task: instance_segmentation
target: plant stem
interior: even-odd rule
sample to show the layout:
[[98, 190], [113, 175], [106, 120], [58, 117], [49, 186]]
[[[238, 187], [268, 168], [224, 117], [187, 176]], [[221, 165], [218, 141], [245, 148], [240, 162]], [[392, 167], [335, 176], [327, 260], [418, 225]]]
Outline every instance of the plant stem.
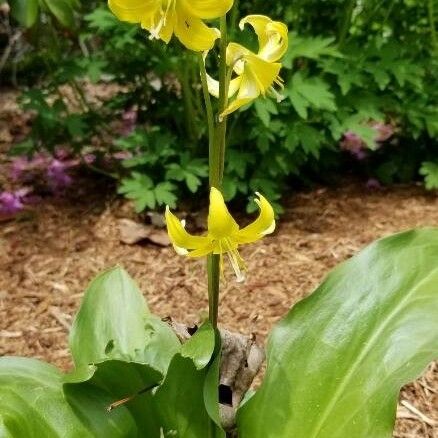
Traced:
[[[227, 38], [227, 17], [223, 16], [220, 21], [221, 38], [220, 43], [219, 85], [219, 103], [216, 129], [209, 126], [209, 137], [210, 151], [209, 156], [210, 182], [210, 186], [221, 190], [222, 186], [224, 163], [226, 128], [226, 118], [220, 120], [219, 115], [225, 110], [228, 98], [227, 69], [226, 60]], [[207, 259], [208, 279], [209, 311], [209, 319], [213, 327], [217, 329], [221, 269], [220, 266], [220, 260], [221, 256], [218, 254], [210, 254]], [[206, 103], [208, 117], [212, 117], [212, 110], [208, 116], [211, 106], [210, 97], [207, 98], [208, 90], [205, 70], [203, 65], [201, 69], [201, 78], [203, 82], [204, 92], [204, 96]], [[209, 123], [215, 123], [210, 121]]]
[[346, 38], [351, 27], [353, 14], [355, 6], [356, 6], [356, 0], [350, 0], [346, 7], [342, 23], [339, 34], [338, 41], [339, 46], [342, 46]]
[[433, 49], [433, 50], [437, 50], [438, 48], [438, 41], [437, 32], [435, 26], [435, 17], [434, 4], [434, 0], [429, 0], [428, 3], [428, 15], [430, 27], [431, 38]]
[[209, 320], [212, 325], [215, 329], [217, 328], [218, 318], [219, 297], [220, 287], [220, 255], [216, 254], [210, 254], [207, 259], [208, 283], [209, 307]]

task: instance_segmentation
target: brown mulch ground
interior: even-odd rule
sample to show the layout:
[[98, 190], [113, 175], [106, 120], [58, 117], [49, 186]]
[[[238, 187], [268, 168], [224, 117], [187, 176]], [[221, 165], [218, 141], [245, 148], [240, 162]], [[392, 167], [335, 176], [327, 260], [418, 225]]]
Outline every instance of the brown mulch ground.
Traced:
[[[120, 243], [117, 223], [120, 218], [131, 216], [131, 208], [122, 201], [95, 196], [67, 200], [52, 200], [37, 207], [34, 213], [26, 215], [18, 220], [0, 223], [0, 354], [31, 356], [50, 361], [66, 370], [71, 365], [67, 348], [67, 332], [85, 287], [98, 272], [115, 264], [122, 264], [138, 282], [154, 312], [162, 316], [172, 315], [177, 320], [188, 323], [196, 322], [207, 308], [204, 262], [179, 258], [172, 249], [151, 245], [125, 245]], [[352, 255], [376, 238], [416, 226], [438, 225], [438, 198], [415, 187], [369, 192], [356, 183], [339, 189], [321, 189], [292, 196], [275, 235], [242, 251], [250, 272], [247, 282], [241, 286], [230, 280], [224, 287], [221, 304], [221, 323], [232, 329], [246, 333], [254, 332], [263, 340], [271, 327], [295, 303], [311, 291], [333, 266]], [[433, 425], [438, 419], [438, 366], [434, 363], [419, 380], [403, 389], [395, 438], [417, 437], [438, 438], [438, 427]]]

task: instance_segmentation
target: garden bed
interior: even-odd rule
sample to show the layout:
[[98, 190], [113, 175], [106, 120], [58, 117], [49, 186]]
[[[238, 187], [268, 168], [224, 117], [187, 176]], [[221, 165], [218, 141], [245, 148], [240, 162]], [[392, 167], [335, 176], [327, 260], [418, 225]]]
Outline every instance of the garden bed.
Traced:
[[[208, 311], [204, 261], [188, 260], [176, 255], [171, 247], [152, 244], [128, 245], [120, 242], [119, 223], [122, 218], [134, 219], [131, 206], [109, 194], [102, 196], [107, 190], [99, 185], [95, 190], [87, 186], [86, 193], [97, 193], [44, 202], [15, 220], [0, 222], [0, 354], [30, 356], [46, 360], [66, 370], [72, 365], [67, 350], [67, 332], [85, 287], [97, 273], [116, 264], [122, 264], [138, 282], [152, 310], [163, 317], [170, 316], [179, 321], [189, 324], [196, 322]], [[260, 342], [264, 341], [270, 328], [292, 305], [312, 291], [332, 267], [355, 253], [376, 238], [417, 226], [438, 226], [438, 198], [416, 187], [403, 187], [370, 191], [361, 184], [350, 183], [339, 189], [317, 189], [291, 196], [275, 235], [255, 245], [243, 248], [242, 253], [248, 265], [249, 275], [246, 284], [237, 285], [231, 276], [227, 280], [221, 299], [220, 323], [233, 330], [255, 334]], [[419, 380], [402, 390], [396, 437], [436, 437], [438, 433], [438, 367], [435, 363]]]

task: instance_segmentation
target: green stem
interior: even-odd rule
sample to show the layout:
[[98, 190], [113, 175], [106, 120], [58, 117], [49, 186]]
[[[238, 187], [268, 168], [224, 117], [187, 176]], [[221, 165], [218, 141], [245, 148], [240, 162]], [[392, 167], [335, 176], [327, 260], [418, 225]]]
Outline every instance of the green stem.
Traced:
[[[221, 38], [220, 43], [219, 85], [219, 104], [216, 130], [209, 125], [209, 136], [210, 152], [209, 156], [210, 180], [210, 185], [221, 191], [224, 165], [225, 144], [226, 130], [226, 118], [219, 120], [219, 116], [225, 109], [227, 105], [228, 95], [226, 55], [227, 43], [227, 17], [223, 16], [220, 21]], [[208, 279], [209, 311], [209, 319], [213, 327], [217, 329], [220, 285], [220, 260], [221, 256], [217, 254], [210, 254], [207, 259]], [[205, 97], [208, 92], [206, 74], [203, 66], [201, 69], [201, 78], [203, 82], [204, 92], [204, 96], [208, 113], [211, 106], [210, 97]], [[212, 118], [212, 110], [208, 116]], [[211, 125], [214, 124], [210, 121]]]
[[351, 26], [352, 22], [353, 15], [354, 9], [356, 5], [357, 0], [350, 0], [346, 7], [343, 20], [338, 39], [338, 43], [340, 47], [344, 42], [347, 36]]
[[228, 94], [229, 78], [227, 72], [226, 55], [227, 43], [227, 17], [225, 16], [221, 18], [220, 28], [221, 32], [220, 56], [219, 77], [220, 86], [219, 101], [219, 109], [218, 124], [215, 139], [215, 150], [218, 154], [217, 159], [217, 179], [215, 187], [221, 190], [224, 170], [226, 130], [227, 128], [227, 116], [220, 119], [219, 115], [223, 113], [227, 106], [228, 100]]
[[438, 49], [438, 41], [437, 32], [435, 26], [435, 17], [434, 4], [434, 0], [429, 0], [428, 3], [428, 12], [430, 28], [431, 38], [433, 49], [436, 50]]

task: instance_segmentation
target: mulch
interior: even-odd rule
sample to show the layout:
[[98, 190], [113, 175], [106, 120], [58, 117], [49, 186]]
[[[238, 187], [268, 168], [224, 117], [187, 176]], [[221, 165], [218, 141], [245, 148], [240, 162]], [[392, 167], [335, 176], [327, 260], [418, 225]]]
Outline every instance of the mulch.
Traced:
[[[48, 361], [67, 371], [71, 365], [67, 344], [68, 330], [85, 288], [92, 278], [101, 271], [116, 264], [122, 264], [138, 283], [153, 311], [162, 317], [171, 316], [176, 320], [189, 324], [198, 321], [207, 311], [205, 266], [203, 261], [185, 259], [176, 255], [172, 248], [149, 244], [126, 245], [120, 242], [118, 225], [121, 218], [136, 219], [129, 204], [104, 193], [112, 191], [89, 187], [84, 194], [64, 199], [50, 199], [14, 220], [0, 223], [0, 355], [16, 355], [34, 357]], [[239, 285], [230, 277], [224, 285], [221, 297], [220, 323], [230, 329], [244, 333], [255, 333], [260, 342], [264, 341], [270, 329], [294, 304], [312, 291], [332, 267], [351, 256], [375, 239], [396, 232], [418, 226], [438, 226], [438, 198], [418, 187], [402, 187], [369, 191], [361, 183], [350, 182], [339, 188], [322, 188], [290, 195], [276, 234], [241, 251], [250, 271], [246, 283]], [[436, 363], [431, 365], [421, 378], [402, 389], [395, 438], [438, 438], [438, 367]]]

